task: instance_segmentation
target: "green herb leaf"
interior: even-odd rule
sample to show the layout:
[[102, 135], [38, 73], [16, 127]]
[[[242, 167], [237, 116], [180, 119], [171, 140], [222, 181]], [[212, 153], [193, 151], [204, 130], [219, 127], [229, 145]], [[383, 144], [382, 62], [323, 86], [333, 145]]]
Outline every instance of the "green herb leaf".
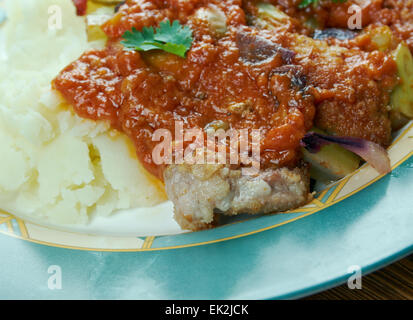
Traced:
[[[298, 7], [301, 9], [305, 8], [311, 5], [313, 5], [313, 7], [317, 7], [319, 3], [320, 0], [302, 0]], [[331, 0], [332, 2], [337, 3], [344, 3], [348, 0]]]
[[155, 31], [153, 27], [144, 27], [141, 32], [132, 27], [132, 31], [126, 31], [122, 37], [122, 38], [126, 40], [121, 42], [125, 47], [131, 49], [139, 51], [148, 51], [158, 49], [177, 55], [181, 57], [185, 57], [186, 53], [190, 48], [193, 40], [192, 31], [188, 26], [182, 26], [179, 21], [174, 21], [171, 25], [170, 21], [165, 21], [160, 23], [160, 26]]

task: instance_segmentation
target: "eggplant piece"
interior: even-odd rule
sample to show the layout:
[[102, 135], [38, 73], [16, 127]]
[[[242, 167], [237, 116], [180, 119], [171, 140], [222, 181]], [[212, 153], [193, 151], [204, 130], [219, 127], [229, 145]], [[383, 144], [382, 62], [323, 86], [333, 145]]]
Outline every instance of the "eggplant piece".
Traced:
[[305, 75], [302, 67], [297, 65], [293, 65], [289, 64], [291, 65], [286, 65], [276, 68], [272, 70], [271, 74], [285, 74], [289, 76], [291, 80], [291, 84], [301, 91], [305, 89], [307, 86], [308, 81], [306, 75]]
[[236, 38], [237, 45], [240, 50], [240, 55], [243, 61], [248, 63], [257, 64], [264, 62], [278, 54], [280, 54], [285, 64], [291, 64], [295, 54], [292, 50], [287, 49], [277, 45], [269, 40], [259, 36], [255, 36], [245, 32], [241, 31], [237, 31]]
[[327, 29], [321, 30], [316, 30], [314, 33], [313, 38], [317, 40], [326, 40], [330, 38], [334, 38], [340, 40], [347, 40], [354, 39], [357, 35], [357, 33], [353, 31], [346, 29], [331, 28]]

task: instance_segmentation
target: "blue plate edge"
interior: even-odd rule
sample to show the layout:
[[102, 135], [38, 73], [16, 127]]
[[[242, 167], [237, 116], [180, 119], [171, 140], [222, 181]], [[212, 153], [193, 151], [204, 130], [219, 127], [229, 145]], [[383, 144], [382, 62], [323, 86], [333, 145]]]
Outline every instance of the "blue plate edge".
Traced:
[[[257, 298], [257, 300], [293, 300], [305, 298], [314, 295], [337, 287], [341, 285], [345, 284], [350, 274], [346, 274], [339, 277], [337, 277], [329, 281], [326, 281], [315, 286], [310, 286], [295, 292], [290, 293], [279, 296], [276, 296], [268, 298]], [[412, 245], [392, 255], [366, 266], [361, 266], [363, 273], [363, 277], [380, 270], [409, 256], [413, 253], [413, 243]]]

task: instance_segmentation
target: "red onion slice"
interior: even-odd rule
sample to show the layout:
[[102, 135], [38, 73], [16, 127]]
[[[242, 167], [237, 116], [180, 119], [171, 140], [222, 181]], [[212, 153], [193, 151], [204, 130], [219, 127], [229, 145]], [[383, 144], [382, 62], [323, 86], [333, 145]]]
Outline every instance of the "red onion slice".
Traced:
[[338, 144], [344, 148], [360, 156], [381, 174], [388, 174], [391, 170], [390, 160], [386, 149], [373, 142], [358, 138], [350, 137], [339, 137], [326, 135], [313, 132], [308, 132], [301, 142], [302, 147], [306, 148], [310, 153], [317, 153], [325, 145], [333, 143]]

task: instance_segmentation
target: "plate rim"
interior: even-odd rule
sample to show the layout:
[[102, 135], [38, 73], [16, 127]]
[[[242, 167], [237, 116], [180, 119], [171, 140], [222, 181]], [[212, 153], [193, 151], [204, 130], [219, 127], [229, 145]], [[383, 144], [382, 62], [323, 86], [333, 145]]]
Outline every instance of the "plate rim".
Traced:
[[[295, 291], [277, 296], [273, 296], [268, 298], [256, 298], [259, 300], [282, 300], [301, 299], [307, 297], [329, 290], [333, 289], [341, 285], [345, 284], [348, 279], [348, 274], [346, 274], [327, 281], [322, 282], [316, 285], [310, 286], [305, 287]], [[363, 271], [363, 277], [367, 276], [413, 254], [413, 243], [410, 246], [386, 257], [364, 266], [360, 266]]]
[[[277, 282], [270, 283], [269, 286], [264, 286], [259, 290], [251, 293], [247, 299], [260, 300], [287, 300], [303, 298], [332, 288], [346, 282], [349, 276], [344, 269], [332, 268], [336, 272], [327, 274], [320, 281], [316, 279], [313, 281], [304, 281], [304, 286], [298, 285], [289, 290], [287, 286], [283, 285], [281, 291], [275, 290], [277, 287]], [[375, 271], [408, 255], [413, 252], [413, 242], [410, 236], [404, 240], [402, 245], [394, 249], [392, 244], [388, 251], [382, 251], [382, 255], [363, 256], [359, 265], [362, 269], [363, 273], [363, 277]], [[413, 176], [413, 171], [410, 170], [413, 164], [413, 159], [412, 157], [406, 165], [398, 169], [397, 175], [402, 175], [406, 171], [410, 172], [409, 177]], [[78, 251], [64, 250], [59, 249], [54, 253], [68, 257], [73, 254], [76, 256], [79, 254], [84, 257], [82, 253], [75, 253]], [[314, 214], [312, 218], [315, 221], [323, 221], [322, 214], [330, 216], [329, 220], [334, 219], [326, 212], [319, 212], [319, 215]], [[275, 234], [268, 231], [267, 235], [260, 236], [258, 241], [254, 240], [254, 248], [265, 239]], [[377, 193], [381, 188], [379, 185], [379, 189], [373, 187], [369, 190], [364, 190], [363, 197], [372, 192]], [[297, 230], [303, 230], [313, 223], [302, 221]], [[409, 207], [406, 205], [401, 213], [410, 217], [409, 212]], [[118, 254], [108, 253], [108, 258], [112, 257], [115, 258]], [[152, 259], [157, 256], [149, 255], [147, 259]], [[44, 248], [45, 252], [50, 252], [51, 248]], [[368, 212], [373, 213], [376, 209], [368, 209]], [[203, 253], [202, 257], [211, 250], [209, 249]], [[235, 242], [235, 246], [239, 247], [240, 243]], [[137, 256], [144, 258], [144, 253]], [[339, 207], [348, 205], [341, 203]], [[174, 252], [171, 257], [174, 257], [177, 251]], [[289, 229], [283, 231], [284, 233], [289, 232]], [[167, 299], [178, 299], [171, 297]], [[343, 261], [339, 263], [343, 266]], [[286, 228], [292, 228], [291, 225]], [[229, 244], [226, 249], [230, 248]], [[404, 195], [408, 194], [408, 190]], [[378, 231], [383, 230], [382, 227]], [[211, 246], [212, 250], [215, 247]], [[259, 272], [259, 269], [254, 272]], [[410, 180], [403, 180], [405, 182]], [[329, 210], [336, 210], [331, 208]], [[394, 180], [389, 178], [390, 181]], [[21, 240], [15, 239], [20, 242]], [[398, 183], [400, 187], [402, 185]], [[44, 299], [48, 299], [46, 296]]]
[[[15, 216], [1, 209], [0, 213], [4, 212], [14, 218], [19, 226], [21, 235], [13, 234], [0, 230], [0, 233], [27, 241], [47, 246], [74, 250], [102, 252], [140, 252], [174, 250], [206, 245], [238, 239], [277, 228], [311, 216], [339, 203], [372, 185], [386, 176], [377, 174], [377, 176], [354, 190], [336, 200], [333, 198], [331, 202], [327, 203], [322, 203], [322, 206], [317, 206], [303, 211], [303, 207], [286, 213], [279, 213], [267, 215], [267, 217], [287, 215], [294, 213], [301, 212], [301, 214], [295, 217], [259, 228], [250, 231], [238, 233], [232, 236], [215, 236], [214, 239], [203, 241], [198, 241], [191, 243], [157, 247], [153, 247], [155, 239], [169, 238], [190, 235], [206, 234], [216, 232], [232, 225], [242, 223], [246, 225], [251, 221], [257, 219], [261, 217], [252, 217], [243, 221], [232, 223], [209, 230], [166, 236], [150, 236], [142, 237], [143, 242], [141, 248], [122, 249], [102, 248], [80, 247], [49, 242], [30, 238], [25, 223], [22, 219]], [[347, 176], [324, 189], [320, 194], [327, 194], [331, 189], [334, 194], [336, 189], [342, 188], [347, 182], [351, 178], [358, 174], [368, 164], [365, 164]], [[413, 119], [404, 127], [393, 141], [389, 149], [397, 145], [413, 128]], [[392, 171], [410, 159], [413, 155], [413, 149], [392, 165]], [[38, 224], [33, 224], [50, 230], [57, 230], [50, 227], [42, 226]], [[71, 232], [66, 233], [76, 235], [80, 235], [79, 233]], [[121, 239], [123, 237], [113, 237]], [[315, 202], [319, 198], [315, 198]], [[62, 232], [58, 229], [57, 232]]]

